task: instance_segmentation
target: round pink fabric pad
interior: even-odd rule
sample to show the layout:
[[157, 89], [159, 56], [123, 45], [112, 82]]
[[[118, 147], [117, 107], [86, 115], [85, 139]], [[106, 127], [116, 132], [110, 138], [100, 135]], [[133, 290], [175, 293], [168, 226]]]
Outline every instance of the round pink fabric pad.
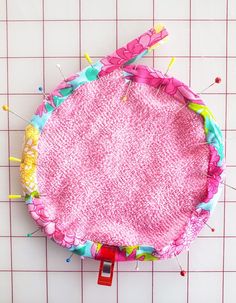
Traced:
[[158, 90], [148, 84], [132, 82], [129, 88], [127, 102], [120, 100], [126, 93], [128, 85], [121, 70], [115, 71], [97, 80], [82, 86], [55, 110], [43, 129], [39, 139], [38, 150], [37, 176], [39, 191], [44, 194], [41, 198], [47, 212], [62, 233], [74, 235], [83, 243], [87, 240], [112, 245], [150, 245], [160, 250], [183, 232], [187, 222], [196, 207], [207, 195], [207, 173], [209, 160], [209, 148], [206, 143], [203, 122], [203, 118], [168, 94], [162, 89]]

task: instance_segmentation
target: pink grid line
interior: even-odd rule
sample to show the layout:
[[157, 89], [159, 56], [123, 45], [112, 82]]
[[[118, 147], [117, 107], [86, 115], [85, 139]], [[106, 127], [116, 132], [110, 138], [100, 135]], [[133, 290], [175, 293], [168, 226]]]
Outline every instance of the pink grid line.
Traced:
[[[43, 58], [43, 85], [45, 88], [45, 59], [56, 58], [78, 58], [79, 60], [80, 69], [81, 69], [83, 57], [81, 53], [81, 47], [82, 43], [81, 36], [81, 32], [83, 21], [87, 21], [91, 22], [98, 21], [116, 21], [116, 47], [118, 47], [119, 35], [119, 22], [126, 21], [150, 21], [150, 19], [119, 19], [118, 12], [118, 0], [116, 0], [116, 19], [81, 19], [81, 12], [82, 0], [79, 0], [78, 6], [79, 12], [79, 18], [71, 20], [46, 20], [44, 17], [45, 10], [44, 5], [44, 0], [42, 0], [42, 14], [43, 18], [40, 20], [8, 20], [8, 1], [6, 0], [6, 20], [1, 20], [0, 22], [6, 22], [6, 37], [7, 53], [6, 57], [0, 57], [0, 59], [6, 59], [7, 67], [7, 89], [6, 93], [1, 93], [0, 95], [6, 95], [7, 104], [9, 105], [10, 96], [19, 95], [40, 95], [37, 93], [11, 93], [9, 90], [9, 60], [14, 58], [18, 59], [29, 58]], [[41, 22], [43, 29], [43, 57], [10, 57], [8, 54], [8, 22]], [[79, 42], [79, 56], [71, 56], [49, 57], [45, 56], [45, 49], [44, 28], [45, 22], [58, 22], [56, 21], [68, 22], [73, 21], [78, 22], [78, 26], [80, 34]], [[229, 93], [227, 84], [228, 74], [228, 58], [236, 58], [236, 56], [228, 56], [228, 27], [229, 21], [236, 21], [236, 19], [229, 19], [228, 12], [228, 0], [227, 3], [226, 18], [222, 19], [192, 19], [192, 1], [190, 0], [189, 18], [183, 19], [155, 19], [155, 1], [153, 0], [153, 13], [151, 21], [155, 24], [155, 21], [185, 21], [189, 23], [189, 56], [175, 56], [178, 58], [187, 58], [189, 61], [189, 84], [191, 87], [191, 67], [193, 58], [202, 58], [202, 56], [192, 56], [192, 47], [191, 42], [192, 38], [191, 33], [192, 22], [201, 21], [218, 21], [225, 22], [226, 26], [226, 39], [225, 43], [226, 51], [226, 56], [203, 56], [206, 58], [220, 58], [225, 59], [226, 73], [226, 81], [225, 92], [221, 93], [205, 93], [205, 95], [209, 95], [220, 94], [225, 96], [225, 121], [224, 125], [225, 137], [225, 153], [226, 155], [227, 141], [227, 135], [228, 131], [236, 131], [236, 129], [227, 129], [228, 99], [228, 95], [235, 95], [236, 93]], [[81, 302], [84, 303], [84, 272], [98, 272], [84, 269], [84, 261], [81, 259], [81, 270], [49, 270], [48, 267], [47, 239], [43, 236], [33, 236], [37, 238], [41, 237], [45, 238], [45, 257], [46, 263], [45, 270], [17, 270], [13, 269], [12, 250], [12, 238], [26, 238], [26, 236], [14, 236], [12, 233], [12, 204], [7, 201], [2, 201], [9, 203], [10, 236], [1, 236], [1, 238], [8, 237], [10, 238], [11, 266], [9, 270], [0, 270], [0, 272], [10, 272], [11, 276], [11, 302], [14, 303], [14, 282], [13, 277], [15, 272], [45, 272], [46, 294], [46, 302], [49, 303], [48, 290], [48, 272], [81, 272], [81, 283], [80, 287], [81, 293]], [[186, 270], [190, 273], [198, 272], [202, 273], [209, 272], [217, 272], [222, 273], [222, 303], [224, 303], [225, 281], [225, 272], [236, 272], [229, 270], [225, 270], [225, 239], [230, 238], [236, 238], [236, 236], [226, 236], [225, 232], [226, 222], [226, 203], [235, 203], [236, 201], [227, 201], [226, 191], [225, 189], [223, 200], [219, 202], [224, 204], [223, 211], [223, 236], [199, 236], [199, 238], [216, 238], [223, 239], [223, 251], [222, 270], [189, 270], [190, 260], [190, 254], [187, 255], [187, 266]], [[154, 269], [154, 265], [152, 261], [151, 273], [152, 277], [152, 302], [158, 302], [158, 294], [154, 299], [154, 291], [155, 283], [159, 283], [154, 278], [154, 273], [165, 272], [179, 272], [178, 268], [174, 271], [159, 271]], [[118, 263], [115, 270], [117, 279], [116, 286], [116, 302], [119, 303], [119, 272], [128, 272], [136, 273], [133, 271], [128, 271], [120, 270]], [[8, 153], [10, 153], [10, 131], [25, 131], [23, 130], [14, 130], [10, 129], [10, 124], [9, 113], [7, 116], [7, 124], [8, 128], [0, 131], [8, 131]], [[186, 302], [189, 302], [189, 288], [191, 280], [191, 275], [187, 275]], [[147, 58], [152, 58], [152, 65], [155, 66], [155, 58], [169, 58], [172, 56], [159, 56], [154, 53]], [[12, 166], [8, 161], [8, 165], [0, 167], [9, 167], [9, 189], [11, 189], [11, 171], [10, 167], [18, 167], [16, 166]], [[228, 165], [228, 167], [236, 167], [236, 165]], [[101, 57], [93, 55], [92, 58], [96, 58]], [[18, 201], [17, 203], [25, 203], [22, 201]], [[146, 272], [150, 273], [150, 271], [141, 271]]]
[[[191, 88], [191, 74], [192, 56], [192, 20], [192, 2], [193, 1], [189, 0], [189, 19], [190, 17], [189, 24], [189, 85]], [[187, 291], [186, 295], [187, 303], [189, 303], [189, 292], [190, 278], [189, 271], [190, 259], [190, 255], [188, 251], [187, 256], [187, 267], [186, 269], [188, 274], [187, 275]]]
[[[152, 303], [154, 302], [154, 264], [152, 260], [151, 262], [152, 262], [151, 271], [151, 275], [152, 291], [151, 289], [152, 293], [151, 295]], [[152, 18], [152, 24], [153, 28], [155, 25], [155, 0], [153, 0], [152, 4], [153, 8], [152, 6], [153, 13]], [[154, 69], [155, 67], [155, 49], [152, 53], [152, 63]], [[157, 297], [158, 299], [158, 294]]]
[[[212, 240], [212, 238], [216, 239], [227, 238], [232, 239], [236, 238], [236, 235], [229, 235], [231, 236], [224, 235], [220, 236], [216, 235], [208, 236], [201, 235], [197, 237], [199, 238], [203, 238], [201, 239], [207, 238], [211, 238]], [[10, 237], [15, 238], [28, 238], [27, 235], [13, 235]], [[30, 238], [45, 238], [45, 236], [43, 235], [35, 235]], [[7, 238], [10, 236], [0, 236], [0, 238]], [[23, 201], [19, 201], [22, 202], [23, 205], [24, 201]], [[232, 202], [235, 203], [235, 202], [236, 201]], [[4, 201], [7, 202], [9, 201]], [[19, 203], [18, 201], [17, 203]], [[1, 268], [0, 270], [1, 272]], [[2, 204], [2, 201], [1, 202]]]
[[[41, 58], [49, 59], [53, 59], [57, 58], [64, 59], [84, 59], [84, 56], [41, 56], [10, 56], [6, 57], [4, 56], [0, 56], [0, 59], [7, 59], [5, 58], [12, 59], [43, 59]], [[145, 55], [145, 58], [170, 58], [174, 56], [174, 57], [179, 58], [189, 58], [189, 56], [187, 55], [175, 55], [173, 54], [172, 56], [168, 55], [157, 55], [159, 56], [151, 55]], [[224, 59], [227, 57], [223, 55], [211, 55], [202, 56], [198, 55], [194, 55], [190, 57], [193, 58], [201, 59], [206, 58], [215, 58]], [[94, 54], [95, 55], [90, 55], [91, 58], [96, 58], [94, 59], [101, 58], [102, 58], [101, 54], [98, 55]], [[232, 56], [234, 55], [230, 56], [226, 56], [228, 57], [226, 58], [236, 58], [236, 56]]]
[[[80, 71], [82, 68], [82, 34], [82, 27], [81, 16], [82, 4], [82, 0], [79, 0], [79, 8], [78, 6], [79, 12], [79, 18], [78, 22], [79, 32], [79, 63]], [[82, 258], [80, 261], [81, 271], [81, 303], [85, 302], [84, 301], [84, 274], [83, 276], [84, 270], [83, 271], [84, 266], [84, 262]]]
[[[227, 201], [220, 201], [217, 203], [222, 204], [224, 203], [229, 204], [236, 203], [236, 200], [231, 200]], [[9, 203], [9, 200], [1, 200], [1, 203]], [[19, 200], [15, 203], [25, 203], [25, 201], [21, 200]], [[225, 236], [226, 238], [229, 237], [233, 237], [231, 236]], [[2, 237], [6, 237], [4, 236], [0, 236], [0, 238]], [[198, 237], [202, 237], [204, 236], [200, 236]], [[12, 237], [14, 237], [13, 235]]]
[[[11, 302], [13, 303], [13, 285], [13, 264], [12, 249], [13, 251], [12, 244], [12, 206], [10, 202], [9, 204], [9, 216], [10, 230], [9, 228], [10, 233], [9, 238], [10, 236], [10, 264], [11, 272], [10, 270], [11, 278]], [[7, 70], [7, 76], [6, 74], [7, 80], [7, 92], [6, 94], [7, 104], [9, 107], [9, 73], [8, 54], [8, 23], [6, 19], [6, 50], [7, 58], [6, 62]], [[8, 181], [9, 191], [11, 188], [11, 172], [9, 168], [9, 177]], [[8, 155], [10, 152], [10, 135], [9, 130], [8, 133]], [[8, 130], [10, 125], [9, 112], [7, 114], [7, 120]], [[8, 5], [7, 0], [6, 1], [6, 18], [8, 15]], [[8, 164], [10, 167], [10, 162], [8, 159]]]
[[[87, 270], [83, 269], [79, 270], [80, 269], [74, 270], [55, 270], [49, 269], [51, 270], [29, 269], [15, 269], [11, 270], [7, 269], [1, 269], [0, 272], [35, 272], [33, 273], [40, 272], [48, 273], [55, 272], [61, 273], [65, 272], [69, 272], [92, 273], [96, 273], [99, 271], [95, 270]], [[220, 270], [190, 270], [189, 273], [222, 273], [222, 271]], [[179, 273], [179, 270], [153, 270], [153, 273]], [[114, 269], [114, 272], [117, 273], [132, 273], [137, 274], [137, 273], [134, 269], [133, 271], [129, 270], [121, 270], [117, 271], [117, 269]], [[235, 270], [225, 270], [224, 272], [230, 273], [231, 272], [235, 272]], [[150, 270], [142, 270], [141, 273], [146, 272], [146, 273], [150, 273]], [[155, 296], [155, 301], [157, 297], [158, 296]]]
[[[236, 165], [226, 165], [226, 167], [232, 168], [236, 168]], [[12, 165], [10, 167], [14, 168], [18, 168], [21, 166], [17, 165]], [[0, 165], [0, 169], [1, 167], [5, 168], [10, 166], [8, 165]], [[228, 129], [227, 131], [229, 131]]]
[[[33, 95], [31, 96], [37, 95], [41, 95], [38, 93], [24, 92], [20, 92], [18, 93], [10, 93], [8, 94], [9, 96], [20, 95], [24, 95], [28, 96], [31, 95], [29, 96]], [[205, 92], [200, 95], [236, 95], [236, 91], [234, 94], [234, 92], [230, 93], [229, 92], [227, 93], [219, 92], [205, 93]], [[7, 91], [6, 93], [0, 93], [0, 95], [4, 95], [3, 96], [7, 94]], [[44, 92], [47, 93], [49, 92]], [[234, 130], [233, 128], [232, 130]]]
[[[211, 18], [213, 19], [205, 18], [171, 18], [173, 19], [165, 18], [154, 18], [155, 23], [156, 22], [165, 21], [171, 21], [175, 22], [182, 21], [190, 22], [188, 21], [195, 22], [203, 22], [205, 21], [214, 22], [218, 21], [222, 22], [231, 21], [236, 21], [236, 19], [234, 18], [227, 19], [221, 18]], [[108, 19], [99, 18], [99, 19], [93, 18], [95, 19], [44, 19], [45, 22], [75, 22], [79, 21], [84, 22], [95, 22], [93, 21], [100, 22], [108, 22], [117, 21], [117, 19], [108, 18]], [[42, 19], [12, 19], [6, 20], [2, 19], [0, 22], [6, 22], [6, 21], [10, 23], [13, 22], [41, 22], [44, 20]], [[130, 22], [141, 21], [149, 21], [151, 20], [148, 18], [130, 18], [132, 19], [119, 18], [118, 21], [121, 22], [126, 21]], [[152, 18], [151, 18], [152, 21], [154, 19]]]
[[[225, 136], [225, 157], [227, 154], [227, 123], [228, 103], [228, 97], [227, 93], [228, 89], [228, 43], [228, 23], [229, 25], [228, 17], [229, 5], [229, 1], [227, 0], [226, 3], [226, 39], [225, 43], [226, 53], [226, 60], [225, 64], [226, 70], [225, 69], [226, 74], [225, 89], [225, 128], [226, 129]], [[226, 193], [226, 185], [224, 185], [224, 196], [223, 223], [223, 250], [222, 269], [222, 303], [224, 303], [225, 291], [225, 243], [226, 223]]]
[[[43, 32], [42, 39], [42, 43], [43, 49], [42, 47], [43, 55], [43, 87], [46, 87], [45, 74], [45, 24], [44, 17], [45, 15], [44, 0], [42, 0], [42, 34]], [[46, 303], [50, 302], [49, 301], [48, 292], [48, 252], [48, 241], [46, 237], [45, 239], [45, 265], [46, 269], [45, 272], [46, 294]]]
[[[119, 35], [118, 18], [118, 0], [116, 0], [116, 6], [115, 8], [116, 12], [115, 10], [116, 16], [115, 20], [116, 28], [116, 49], [118, 49], [118, 39]], [[118, 292], [119, 288], [119, 265], [117, 262], [116, 267], [116, 302], [118, 303], [119, 301], [119, 290]]]
[[[38, 269], [31, 270], [29, 269], [25, 270], [21, 269], [23, 270], [0, 270], [0, 272], [5, 272], [12, 273], [10, 272], [17, 273], [23, 273], [27, 272], [36, 273], [81, 273], [98, 273], [98, 271], [96, 270], [83, 270], [85, 269], [78, 270], [80, 269], [74, 270], [36, 270]], [[189, 273], [223, 273], [221, 270], [190, 270]], [[178, 268], [177, 270], [153, 270], [153, 273], [179, 273], [179, 272]], [[136, 271], [126, 270], [121, 270], [117, 271], [117, 269], [114, 269], [114, 272], [117, 273], [130, 273], [137, 274]], [[235, 270], [224, 270], [224, 273], [231, 273], [235, 273]], [[150, 270], [142, 270], [141, 273], [150, 273]], [[158, 298], [157, 297], [156, 295], [154, 299]], [[154, 287], [154, 282], [153, 285]]]

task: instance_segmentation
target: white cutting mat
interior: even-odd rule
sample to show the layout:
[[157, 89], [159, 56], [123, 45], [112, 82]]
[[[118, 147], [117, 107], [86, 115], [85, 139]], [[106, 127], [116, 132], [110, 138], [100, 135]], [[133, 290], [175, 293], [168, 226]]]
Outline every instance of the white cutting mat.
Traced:
[[[226, 183], [236, 187], [236, 159], [235, 155], [236, 137], [236, 0], [66, 0], [0, 0], [0, 100], [1, 106], [9, 101], [10, 107], [23, 116], [29, 119], [42, 98], [37, 91], [37, 87], [42, 84], [49, 93], [62, 79], [55, 66], [59, 62], [66, 76], [78, 71], [87, 64], [83, 57], [84, 52], [88, 52], [94, 60], [109, 53], [131, 39], [144, 32], [158, 22], [164, 23], [170, 34], [169, 42], [142, 61], [165, 71], [171, 57], [176, 56], [176, 61], [171, 73], [193, 87], [195, 91], [200, 91], [213, 81], [218, 74], [222, 79], [222, 83], [211, 88], [204, 94], [204, 98], [215, 114], [226, 137], [227, 175]], [[140, 272], [135, 272], [135, 264], [131, 262], [117, 265], [112, 287], [103, 287], [96, 284], [98, 267], [98, 263], [92, 260], [80, 261], [79, 257], [74, 257], [69, 264], [64, 261], [70, 254], [47, 239], [40, 233], [31, 238], [27, 238], [26, 234], [35, 230], [35, 226], [28, 214], [23, 202], [17, 201], [9, 203], [7, 196], [9, 192], [20, 193], [18, 166], [9, 167], [8, 154], [20, 157], [23, 131], [26, 123], [1, 111], [0, 116], [0, 290], [0, 303], [59, 303], [63, 302], [78, 303], [104, 302], [169, 303], [234, 303], [236, 299], [236, 192], [227, 188], [210, 222], [217, 230], [213, 233], [206, 227], [192, 246], [189, 253], [183, 253], [179, 259], [183, 266], [189, 272], [186, 278], [180, 277], [176, 260], [160, 262], [147, 262], [140, 264]]]

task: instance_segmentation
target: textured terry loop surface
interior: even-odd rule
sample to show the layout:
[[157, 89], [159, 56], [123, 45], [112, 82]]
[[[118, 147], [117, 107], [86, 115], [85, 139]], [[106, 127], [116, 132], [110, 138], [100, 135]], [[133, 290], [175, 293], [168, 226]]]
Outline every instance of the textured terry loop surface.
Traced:
[[180, 235], [195, 208], [206, 197], [207, 181], [206, 175], [209, 159], [209, 148], [205, 143], [205, 137], [202, 118], [187, 107], [178, 112], [183, 105], [162, 91], [156, 96], [156, 89], [145, 84], [131, 83], [127, 102], [120, 101], [127, 87], [121, 71], [115, 71], [103, 78], [81, 87], [53, 113], [43, 130], [39, 140], [37, 178], [40, 192], [46, 194], [42, 199], [46, 211], [64, 234], [77, 236], [83, 244], [86, 240], [112, 245], [152, 245], [158, 250]]

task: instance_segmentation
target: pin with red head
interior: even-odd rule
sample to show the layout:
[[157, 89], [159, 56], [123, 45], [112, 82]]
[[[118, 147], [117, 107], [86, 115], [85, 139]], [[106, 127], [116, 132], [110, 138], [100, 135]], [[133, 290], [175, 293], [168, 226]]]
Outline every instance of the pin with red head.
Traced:
[[208, 90], [208, 89], [216, 84], [220, 84], [222, 80], [221, 79], [219, 76], [217, 76], [214, 81], [213, 83], [212, 83], [200, 92], [199, 95], [203, 93]]

